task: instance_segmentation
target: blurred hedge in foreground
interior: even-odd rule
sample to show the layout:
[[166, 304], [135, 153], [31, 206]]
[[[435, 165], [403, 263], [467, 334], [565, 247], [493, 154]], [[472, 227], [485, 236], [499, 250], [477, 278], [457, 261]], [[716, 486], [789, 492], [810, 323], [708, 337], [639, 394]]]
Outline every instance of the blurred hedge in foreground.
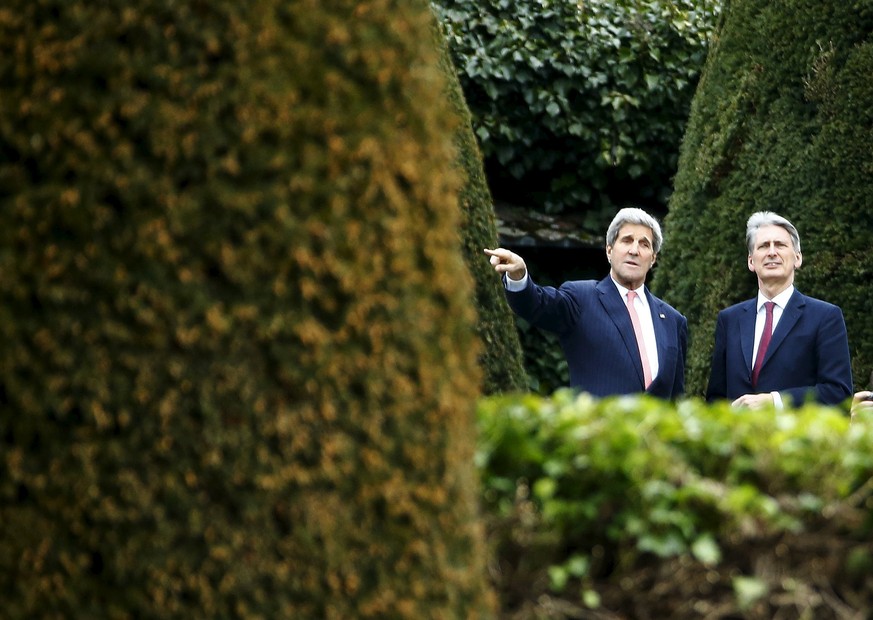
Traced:
[[491, 614], [474, 458], [474, 403], [480, 392], [471, 283], [461, 255], [454, 129], [459, 121], [445, 101], [446, 84], [433, 38], [435, 21], [425, 0], [108, 1], [14, 0], [0, 6], [0, 618], [7, 619], [207, 619], [488, 618]]
[[845, 411], [811, 406], [795, 412], [732, 410], [726, 403], [710, 406], [695, 400], [672, 404], [644, 397], [595, 400], [563, 390], [549, 399], [531, 395], [487, 399], [479, 405], [480, 443], [478, 462], [483, 474], [490, 542], [496, 556], [492, 576], [500, 593], [504, 617], [683, 618], [739, 616], [750, 618], [797, 617], [834, 618], [865, 607], [873, 594], [873, 548], [869, 542], [873, 501], [873, 423], [862, 420], [850, 424]]

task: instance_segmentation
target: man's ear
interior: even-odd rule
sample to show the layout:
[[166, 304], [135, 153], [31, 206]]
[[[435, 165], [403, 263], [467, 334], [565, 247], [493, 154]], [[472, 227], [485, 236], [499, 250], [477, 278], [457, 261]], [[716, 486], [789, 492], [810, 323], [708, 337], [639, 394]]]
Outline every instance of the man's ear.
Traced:
[[795, 256], [796, 256], [795, 261], [795, 269], [799, 269], [801, 267], [802, 263], [802, 254], [800, 253], [796, 253]]
[[752, 260], [752, 256], [750, 255], [749, 254], [747, 264], [749, 271], [753, 272], [754, 274], [755, 270]]
[[611, 262], [611, 258], [612, 246], [608, 245], [606, 247], [606, 254], [608, 262], [612, 263]]

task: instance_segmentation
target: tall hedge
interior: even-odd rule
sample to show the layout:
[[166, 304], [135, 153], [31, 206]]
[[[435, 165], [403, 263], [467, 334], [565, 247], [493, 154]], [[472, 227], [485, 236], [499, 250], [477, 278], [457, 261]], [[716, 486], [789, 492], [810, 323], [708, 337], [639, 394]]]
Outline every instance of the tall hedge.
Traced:
[[453, 112], [445, 105], [430, 8], [420, 0], [109, 1], [11, 0], [0, 11], [0, 587], [4, 618], [482, 618], [494, 608], [484, 577], [484, 552], [475, 504], [473, 405], [479, 381], [470, 278], [461, 258]]
[[485, 394], [527, 390], [528, 382], [523, 363], [521, 343], [515, 325], [515, 317], [506, 300], [501, 280], [497, 277], [482, 250], [486, 247], [497, 247], [498, 239], [494, 205], [486, 179], [482, 157], [472, 126], [472, 120], [442, 28], [437, 25], [435, 32], [436, 44], [441, 53], [440, 64], [446, 75], [448, 99], [460, 120], [455, 133], [459, 172], [463, 181], [459, 196], [462, 216], [461, 229], [464, 257], [475, 283], [475, 302], [478, 313], [477, 336], [484, 345], [479, 356], [484, 377], [483, 389]]
[[864, 387], [873, 368], [873, 315], [870, 310], [870, 283], [873, 272], [869, 249], [869, 232], [873, 227], [870, 197], [873, 193], [873, 105], [873, 1], [823, 3], [810, 0], [730, 0], [726, 6], [693, 102], [665, 227], [670, 250], [664, 253], [653, 286], [688, 317], [691, 336], [688, 375], [689, 393], [702, 393], [707, 379], [717, 311], [756, 293], [756, 279], [746, 268], [745, 221], [754, 210], [773, 210], [787, 217], [800, 229], [804, 261], [795, 281], [800, 291], [840, 305], [846, 317], [857, 388]]

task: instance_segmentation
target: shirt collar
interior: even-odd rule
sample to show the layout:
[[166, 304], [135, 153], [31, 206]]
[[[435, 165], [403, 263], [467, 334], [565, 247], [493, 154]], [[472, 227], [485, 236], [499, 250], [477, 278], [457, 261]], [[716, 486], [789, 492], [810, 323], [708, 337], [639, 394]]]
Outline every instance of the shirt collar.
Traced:
[[795, 289], [794, 285], [790, 285], [789, 287], [777, 295], [772, 300], [766, 298], [759, 289], [756, 306], [756, 311], [760, 311], [765, 302], [771, 301], [783, 311]]
[[[630, 289], [625, 288], [614, 279], [610, 278], [613, 282], [621, 296], [623, 300], [627, 301], [627, 294]], [[638, 288], [634, 289], [643, 304], [647, 307], [647, 298], [645, 292], [645, 283]]]

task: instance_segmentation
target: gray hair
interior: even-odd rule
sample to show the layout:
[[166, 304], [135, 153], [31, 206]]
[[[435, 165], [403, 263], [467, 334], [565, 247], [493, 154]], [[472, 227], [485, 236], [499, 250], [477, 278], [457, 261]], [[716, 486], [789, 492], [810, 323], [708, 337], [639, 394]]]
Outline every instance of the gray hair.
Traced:
[[653, 235], [653, 251], [656, 255], [660, 250], [663, 240], [661, 229], [657, 220], [653, 217], [641, 209], [628, 207], [619, 210], [613, 219], [608, 228], [606, 235], [606, 242], [607, 246], [614, 246], [621, 228], [626, 224], [634, 224], [641, 225], [651, 228]]
[[794, 225], [787, 219], [775, 213], [767, 211], [760, 211], [751, 215], [747, 221], [746, 238], [749, 255], [753, 253], [755, 238], [758, 231], [761, 227], [774, 225], [781, 227], [787, 231], [792, 241], [795, 253], [801, 254], [801, 246], [799, 234]]

